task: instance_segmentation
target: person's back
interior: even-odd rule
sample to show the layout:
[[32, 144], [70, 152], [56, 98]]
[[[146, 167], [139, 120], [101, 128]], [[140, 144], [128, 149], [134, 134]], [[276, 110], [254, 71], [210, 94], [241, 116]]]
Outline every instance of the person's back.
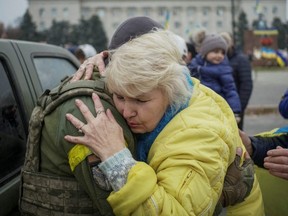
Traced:
[[[47, 109], [57, 100], [64, 100], [51, 113], [46, 115], [44, 119], [43, 126], [40, 136], [40, 143], [35, 142], [34, 140], [38, 131], [37, 125], [33, 125], [33, 121], [37, 122], [37, 118], [36, 114], [31, 116], [25, 163], [22, 173], [22, 183], [20, 207], [22, 213], [31, 215], [56, 214], [83, 215], [113, 215], [113, 212], [106, 199], [111, 191], [109, 184], [107, 184], [97, 166], [100, 161], [85, 147], [81, 145], [73, 145], [65, 140], [64, 136], [70, 133], [76, 135], [81, 136], [81, 129], [77, 130], [67, 122], [65, 116], [67, 112], [73, 113], [84, 121], [83, 117], [75, 106], [75, 98], [81, 98], [93, 110], [93, 103], [91, 100], [91, 90], [102, 92], [103, 96], [102, 101], [106, 108], [109, 108], [114, 114], [126, 133], [127, 142], [131, 148], [134, 143], [133, 136], [122, 117], [118, 113], [110, 102], [109, 95], [105, 93], [105, 86], [103, 81], [98, 79], [94, 81], [80, 81], [62, 86], [49, 93], [54, 96], [47, 98], [54, 101], [48, 104]], [[64, 95], [69, 97], [65, 99]]]

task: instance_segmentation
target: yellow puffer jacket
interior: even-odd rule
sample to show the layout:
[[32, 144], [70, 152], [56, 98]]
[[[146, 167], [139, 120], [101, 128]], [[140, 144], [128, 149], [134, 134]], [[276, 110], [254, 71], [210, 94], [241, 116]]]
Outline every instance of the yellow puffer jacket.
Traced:
[[[174, 215], [178, 216], [191, 215], [212, 215], [222, 190], [225, 174], [228, 167], [234, 160], [236, 152], [236, 146], [241, 146], [244, 148], [239, 135], [237, 126], [234, 115], [225, 100], [209, 89], [199, 84], [198, 80], [193, 79], [194, 86], [193, 95], [188, 107], [173, 118], [166, 126], [158, 136], [149, 151], [148, 160], [149, 165], [139, 162], [129, 171], [127, 182], [121, 190], [111, 193], [108, 200], [116, 215], [162, 215], [167, 216]], [[243, 202], [227, 209], [227, 215], [246, 215], [260, 216], [264, 215], [264, 211], [262, 197], [257, 179], [255, 179], [254, 187], [249, 197]]]

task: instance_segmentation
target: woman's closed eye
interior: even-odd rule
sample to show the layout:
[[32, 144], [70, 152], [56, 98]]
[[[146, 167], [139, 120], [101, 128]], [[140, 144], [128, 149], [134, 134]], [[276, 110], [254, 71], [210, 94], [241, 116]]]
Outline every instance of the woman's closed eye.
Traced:
[[137, 99], [135, 100], [139, 103], [145, 103], [149, 101], [150, 100], [145, 99], [147, 100], [143, 99]]
[[118, 100], [120, 100], [124, 101], [125, 100], [123, 96], [116, 94], [114, 94]]

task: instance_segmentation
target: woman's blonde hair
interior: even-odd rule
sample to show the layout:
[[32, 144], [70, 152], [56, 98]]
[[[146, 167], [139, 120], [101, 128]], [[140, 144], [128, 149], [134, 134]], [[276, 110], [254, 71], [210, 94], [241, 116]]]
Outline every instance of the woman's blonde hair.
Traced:
[[157, 29], [131, 40], [112, 52], [111, 58], [108, 66], [106, 70], [106, 76], [107, 86], [110, 91], [125, 96], [134, 98], [142, 94], [149, 92], [154, 89], [158, 88], [163, 91], [168, 98], [169, 104], [176, 110], [182, 106], [191, 97], [192, 91], [189, 85], [190, 76], [189, 71], [183, 60], [176, 43], [175, 34], [169, 31]]

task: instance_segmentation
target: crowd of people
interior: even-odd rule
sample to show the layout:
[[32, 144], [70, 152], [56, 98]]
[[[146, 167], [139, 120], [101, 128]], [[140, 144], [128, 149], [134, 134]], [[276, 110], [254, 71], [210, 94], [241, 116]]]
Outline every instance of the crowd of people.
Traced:
[[[79, 69], [63, 89], [69, 89], [69, 85], [77, 86], [81, 82], [81, 87], [95, 85], [96, 92], [92, 94], [69, 98], [50, 114], [45, 117], [39, 145], [39, 169], [32, 172], [25, 170], [33, 159], [32, 153], [26, 160], [24, 167], [20, 208], [23, 214], [37, 214], [47, 212], [52, 214], [61, 213], [88, 215], [219, 215], [224, 207], [227, 215], [264, 215], [264, 207], [261, 191], [252, 161], [259, 166], [264, 167], [273, 175], [288, 180], [287, 127], [272, 131], [270, 136], [248, 136], [243, 128], [244, 115], [253, 87], [251, 67], [248, 57], [236, 50], [231, 35], [226, 32], [217, 34], [201, 31], [189, 43], [179, 36], [163, 28], [161, 24], [147, 17], [133, 17], [123, 22], [116, 30], [112, 38], [107, 51], [85, 57]], [[279, 109], [283, 117], [288, 117], [288, 91], [279, 104]], [[38, 194], [38, 190], [49, 194], [49, 199]], [[48, 178], [54, 180], [50, 185], [46, 184]], [[37, 176], [38, 185], [32, 180]], [[58, 194], [66, 194], [65, 198]]]

